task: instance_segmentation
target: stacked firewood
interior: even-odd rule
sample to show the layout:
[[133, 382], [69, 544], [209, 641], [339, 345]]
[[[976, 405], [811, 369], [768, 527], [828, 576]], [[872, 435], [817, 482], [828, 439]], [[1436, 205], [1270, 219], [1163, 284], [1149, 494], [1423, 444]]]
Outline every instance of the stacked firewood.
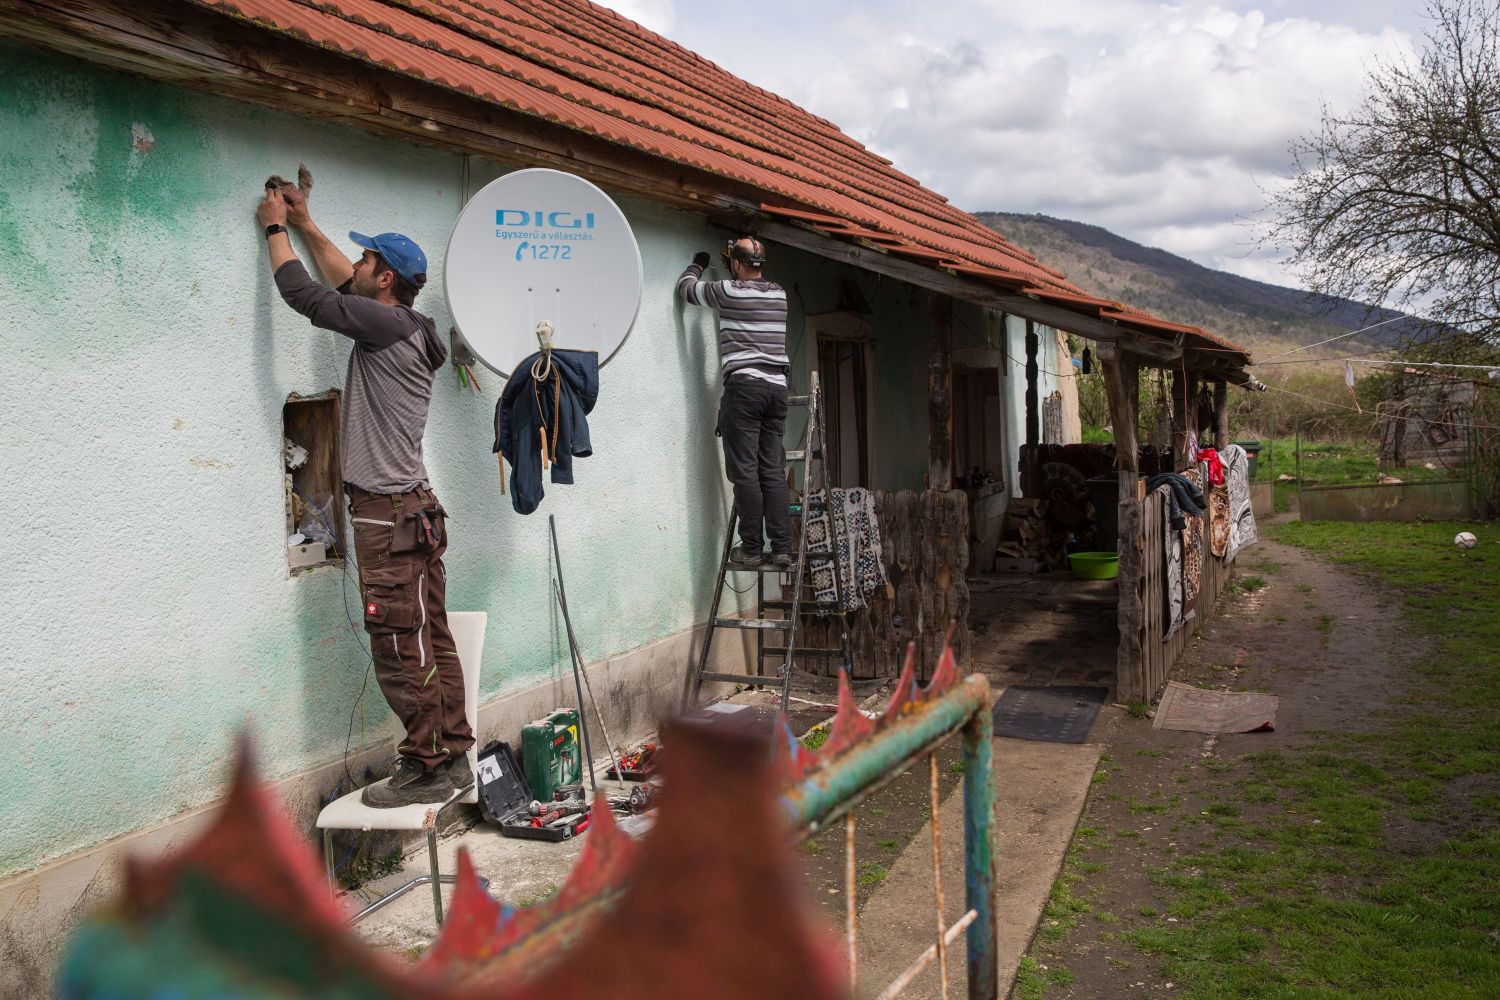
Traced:
[[1044, 560], [1048, 546], [1048, 531], [1043, 500], [1031, 498], [1016, 498], [1011, 501], [1007, 509], [1002, 537], [995, 553], [1002, 558]]

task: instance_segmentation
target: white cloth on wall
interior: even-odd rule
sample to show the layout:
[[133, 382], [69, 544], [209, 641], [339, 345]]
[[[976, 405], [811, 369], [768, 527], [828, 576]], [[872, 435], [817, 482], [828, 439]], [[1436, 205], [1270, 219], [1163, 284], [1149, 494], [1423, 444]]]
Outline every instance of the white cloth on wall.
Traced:
[[1229, 538], [1225, 558], [1232, 561], [1240, 550], [1258, 541], [1258, 533], [1249, 492], [1249, 464], [1248, 455], [1240, 445], [1230, 444], [1220, 453], [1225, 469], [1225, 475], [1229, 496]]

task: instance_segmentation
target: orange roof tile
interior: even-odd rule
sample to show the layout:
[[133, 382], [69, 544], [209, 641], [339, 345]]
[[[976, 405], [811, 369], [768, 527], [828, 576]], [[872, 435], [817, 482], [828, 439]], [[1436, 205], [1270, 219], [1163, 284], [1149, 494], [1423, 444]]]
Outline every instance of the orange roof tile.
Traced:
[[813, 225], [831, 235], [877, 241], [884, 249], [987, 281], [1089, 299], [1063, 276], [840, 131], [834, 124], [736, 77], [694, 53], [588, 0], [191, 0], [200, 5], [309, 42], [324, 49], [471, 96], [479, 100], [733, 181], [764, 193], [764, 211]]

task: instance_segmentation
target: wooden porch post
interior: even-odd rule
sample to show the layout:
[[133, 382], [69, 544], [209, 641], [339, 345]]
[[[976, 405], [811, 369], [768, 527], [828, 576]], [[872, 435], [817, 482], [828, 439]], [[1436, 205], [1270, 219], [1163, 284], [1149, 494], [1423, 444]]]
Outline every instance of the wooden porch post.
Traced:
[[931, 344], [929, 358], [929, 462], [928, 485], [931, 490], [948, 490], [952, 488], [952, 442], [953, 422], [952, 389], [952, 299], [935, 293], [930, 302]]
[[1039, 341], [1033, 320], [1027, 319], [1025, 329], [1025, 348], [1026, 356], [1025, 375], [1026, 379], [1025, 396], [1026, 444], [1033, 447], [1039, 444], [1039, 430], [1038, 355]]
[[1172, 408], [1171, 445], [1172, 469], [1176, 471], [1186, 468], [1189, 462], [1187, 450], [1189, 430], [1196, 431], [1195, 405], [1198, 382], [1196, 373], [1185, 373], [1180, 369], [1172, 372], [1171, 385]]
[[1146, 690], [1143, 653], [1144, 617], [1142, 586], [1144, 548], [1143, 521], [1138, 472], [1138, 365], [1113, 344], [1100, 344], [1097, 349], [1106, 387], [1115, 444], [1118, 479], [1118, 606], [1117, 699], [1125, 703], [1146, 701], [1152, 693]]
[[1216, 420], [1214, 446], [1216, 450], [1221, 451], [1229, 446], [1229, 436], [1227, 402], [1227, 381], [1220, 379], [1214, 383], [1214, 404]]

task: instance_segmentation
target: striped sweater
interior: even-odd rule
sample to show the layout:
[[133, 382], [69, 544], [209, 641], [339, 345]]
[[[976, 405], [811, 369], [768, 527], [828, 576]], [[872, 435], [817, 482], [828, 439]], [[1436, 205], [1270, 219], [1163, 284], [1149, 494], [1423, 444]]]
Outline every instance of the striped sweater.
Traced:
[[725, 379], [739, 373], [785, 386], [789, 359], [786, 352], [787, 297], [783, 287], [768, 281], [702, 281], [703, 268], [695, 263], [689, 265], [677, 282], [677, 291], [687, 303], [712, 307], [718, 315], [720, 360]]
[[294, 259], [275, 271], [275, 281], [285, 301], [319, 328], [335, 331], [353, 340], [343, 400], [341, 436], [342, 479], [371, 493], [397, 494], [428, 486], [422, 443], [436, 370], [446, 362], [447, 350], [431, 319], [409, 307], [379, 303], [373, 299], [346, 293], [348, 282], [337, 292], [312, 279], [301, 262]]

